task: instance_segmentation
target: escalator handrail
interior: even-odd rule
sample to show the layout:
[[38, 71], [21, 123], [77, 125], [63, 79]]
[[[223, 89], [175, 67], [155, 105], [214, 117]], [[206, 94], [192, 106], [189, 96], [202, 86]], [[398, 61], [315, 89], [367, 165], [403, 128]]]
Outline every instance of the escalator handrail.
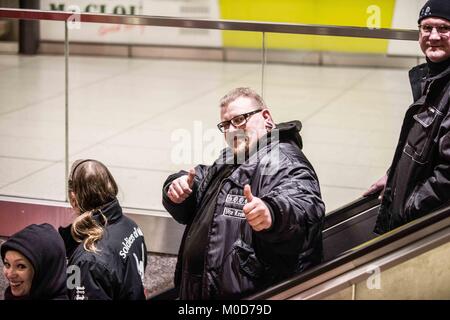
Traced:
[[378, 199], [379, 193], [375, 193], [365, 197], [361, 197], [341, 207], [326, 214], [324, 226], [324, 230], [336, 225], [362, 212], [372, 208], [380, 203], [380, 200]]
[[450, 217], [450, 204], [448, 204], [424, 216], [365, 243], [353, 249], [347, 251], [336, 258], [312, 268], [300, 274], [268, 288], [259, 293], [253, 294], [245, 298], [249, 300], [263, 300], [278, 294], [327, 272], [337, 268], [388, 245], [393, 243], [424, 228], [440, 222], [449, 217]]

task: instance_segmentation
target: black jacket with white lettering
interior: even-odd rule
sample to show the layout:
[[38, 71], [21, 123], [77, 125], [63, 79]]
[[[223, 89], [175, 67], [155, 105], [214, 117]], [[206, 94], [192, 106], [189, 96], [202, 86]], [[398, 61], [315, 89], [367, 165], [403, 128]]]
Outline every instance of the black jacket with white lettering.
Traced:
[[[322, 260], [322, 232], [324, 217], [324, 205], [322, 201], [317, 177], [311, 165], [301, 150], [300, 122], [293, 122], [279, 125], [271, 134], [271, 143], [264, 143], [265, 137], [260, 142], [260, 149], [246, 161], [235, 169], [231, 175], [222, 180], [215, 206], [215, 210], [209, 230], [207, 247], [198, 249], [204, 251], [204, 267], [201, 279], [189, 273], [182, 254], [185, 242], [189, 240], [190, 225], [195, 224], [195, 217], [201, 214], [202, 199], [216, 172], [223, 168], [223, 162], [229, 163], [230, 149], [225, 149], [221, 157], [211, 166], [197, 165], [192, 195], [182, 204], [176, 204], [170, 201], [166, 192], [172, 181], [187, 172], [181, 172], [168, 177], [163, 188], [163, 205], [177, 222], [187, 225], [180, 248], [174, 284], [179, 288], [180, 299], [225, 299], [242, 297], [302, 271]], [[245, 218], [242, 209], [246, 201], [243, 195], [244, 184], [250, 184], [253, 195], [262, 199], [272, 212], [273, 224], [270, 229], [257, 232], [252, 229]]]
[[[107, 218], [107, 222], [102, 239], [96, 243], [98, 252], [94, 253], [85, 250], [83, 244], [77, 244], [74, 248], [74, 241], [70, 234], [70, 226], [58, 229], [65, 242], [69, 260], [68, 267], [68, 285], [77, 283], [77, 266], [80, 272], [80, 279], [79, 288], [69, 288], [69, 298], [76, 300], [141, 300], [145, 299], [143, 282], [145, 269], [147, 262], [147, 252], [142, 232], [135, 222], [123, 215], [122, 209], [116, 199], [101, 208], [103, 215]], [[99, 212], [95, 212], [94, 217], [98, 219]]]

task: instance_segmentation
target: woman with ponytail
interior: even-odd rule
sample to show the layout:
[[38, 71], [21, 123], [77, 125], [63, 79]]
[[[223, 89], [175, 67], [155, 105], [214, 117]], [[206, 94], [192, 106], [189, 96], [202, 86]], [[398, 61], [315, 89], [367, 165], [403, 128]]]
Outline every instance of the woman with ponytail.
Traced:
[[135, 222], [123, 215], [121, 207], [117, 199], [118, 187], [110, 172], [104, 164], [96, 160], [88, 159], [75, 161], [71, 169], [68, 182], [69, 199], [75, 213], [76, 217], [71, 225], [65, 228], [60, 228], [59, 231], [64, 240], [69, 261], [68, 272], [69, 295], [71, 299], [80, 300], [136, 300], [145, 299], [144, 290], [144, 273], [147, 262], [146, 249], [143, 234]]

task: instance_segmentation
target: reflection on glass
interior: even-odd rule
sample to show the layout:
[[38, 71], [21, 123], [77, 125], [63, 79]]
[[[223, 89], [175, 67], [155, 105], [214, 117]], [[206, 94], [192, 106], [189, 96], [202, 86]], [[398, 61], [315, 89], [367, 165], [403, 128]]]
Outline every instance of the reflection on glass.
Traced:
[[[79, 42], [85, 33], [95, 32], [89, 39], [97, 38], [100, 25], [83, 23], [80, 29], [69, 30], [71, 56], [69, 66], [69, 129], [70, 163], [79, 158], [91, 158], [100, 160], [107, 165], [116, 179], [120, 189], [119, 198], [124, 206], [144, 209], [163, 210], [161, 202], [161, 187], [168, 175], [181, 169], [187, 170], [196, 163], [210, 164], [217, 158], [224, 143], [223, 135], [218, 131], [216, 125], [220, 120], [219, 99], [231, 89], [240, 86], [250, 86], [259, 91], [261, 86], [261, 33], [255, 33], [259, 38], [259, 44], [250, 49], [228, 47], [223, 50], [221, 30], [192, 30], [180, 33], [177, 28], [137, 27], [128, 33], [120, 26], [110, 25], [112, 30], [120, 30], [121, 44], [115, 43], [111, 34], [107, 34], [102, 48], [95, 52], [95, 46]], [[74, 50], [80, 52], [84, 50], [98, 55], [85, 56], [73, 55]], [[117, 57], [103, 56], [105, 48]], [[247, 32], [232, 32], [237, 37]]]
[[[279, 120], [286, 121], [296, 119], [303, 123], [304, 151], [317, 171], [322, 188], [322, 195], [327, 207], [327, 213], [360, 197], [374, 181], [385, 173], [391, 162], [405, 111], [399, 105], [407, 106], [412, 101], [408, 79], [408, 68], [416, 63], [415, 55], [411, 59], [387, 58], [387, 54], [391, 49], [387, 40], [277, 34], [267, 34], [267, 62], [265, 73], [265, 98], [272, 107], [274, 116]], [[401, 46], [410, 46], [410, 41], [398, 41], [394, 50], [399, 50]]]
[[[0, 155], [1, 172], [0, 177], [0, 194], [54, 200], [65, 200], [64, 187], [64, 56], [20, 55], [15, 54], [2, 54], [0, 61]], [[51, 22], [54, 29], [63, 29], [63, 22]]]

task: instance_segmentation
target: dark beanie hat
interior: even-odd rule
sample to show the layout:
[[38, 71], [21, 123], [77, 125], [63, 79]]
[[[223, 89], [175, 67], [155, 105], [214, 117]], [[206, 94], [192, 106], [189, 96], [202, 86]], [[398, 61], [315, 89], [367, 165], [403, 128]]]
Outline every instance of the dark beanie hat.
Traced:
[[447, 20], [450, 21], [450, 0], [429, 0], [424, 6], [421, 10], [420, 13], [418, 23], [420, 23], [423, 19], [427, 18], [432, 17], [442, 18]]

